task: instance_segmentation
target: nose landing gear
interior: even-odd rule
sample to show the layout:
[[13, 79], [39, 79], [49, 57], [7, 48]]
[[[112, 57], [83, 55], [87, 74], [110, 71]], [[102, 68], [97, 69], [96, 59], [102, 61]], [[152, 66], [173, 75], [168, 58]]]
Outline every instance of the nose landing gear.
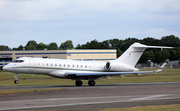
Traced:
[[14, 80], [14, 83], [17, 84], [20, 82], [18, 80]]
[[17, 84], [19, 83], [18, 78], [19, 78], [18, 73], [15, 73], [15, 78], [14, 83]]

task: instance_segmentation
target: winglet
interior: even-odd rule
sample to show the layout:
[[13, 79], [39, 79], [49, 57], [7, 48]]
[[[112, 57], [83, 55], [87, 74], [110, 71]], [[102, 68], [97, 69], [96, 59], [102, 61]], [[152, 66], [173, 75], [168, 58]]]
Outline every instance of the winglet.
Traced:
[[164, 64], [163, 62], [163, 65], [158, 68], [155, 72], [156, 73], [157, 72], [161, 72], [165, 65], [166, 65], [166, 61]]

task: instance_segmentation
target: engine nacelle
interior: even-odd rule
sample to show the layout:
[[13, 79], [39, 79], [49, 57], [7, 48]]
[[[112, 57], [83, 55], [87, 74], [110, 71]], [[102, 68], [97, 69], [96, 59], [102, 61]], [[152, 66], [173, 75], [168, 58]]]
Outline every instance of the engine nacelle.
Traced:
[[105, 67], [108, 72], [111, 68], [110, 65], [110, 62], [107, 62]]
[[107, 62], [105, 68], [107, 71], [114, 72], [122, 72], [133, 71], [137, 68], [135, 68], [132, 66], [125, 64], [112, 61], [111, 62]]

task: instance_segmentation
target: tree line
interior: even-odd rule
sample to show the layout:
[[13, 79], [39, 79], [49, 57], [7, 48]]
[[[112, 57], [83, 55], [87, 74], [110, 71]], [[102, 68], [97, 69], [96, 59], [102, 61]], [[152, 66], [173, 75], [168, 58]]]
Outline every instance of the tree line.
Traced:
[[179, 38], [174, 36], [175, 35], [168, 35], [170, 36], [165, 36], [160, 39], [156, 39], [151, 37], [149, 37], [142, 39], [132, 38], [128, 38], [124, 40], [118, 39], [111, 39], [100, 42], [96, 41], [98, 40], [93, 40], [84, 44], [80, 45], [79, 43], [76, 47], [73, 46], [73, 42], [70, 40], [68, 40], [62, 43], [61, 44], [58, 48], [58, 46], [55, 42], [49, 43], [51, 44], [46, 44], [42, 43], [42, 42], [38, 44], [36, 41], [32, 40], [27, 43], [26, 46], [24, 46], [20, 45], [19, 47], [11, 49], [7, 46], [0, 46], [0, 50], [45, 50], [43, 49], [49, 50], [68, 49], [117, 49], [117, 57], [118, 57], [131, 45], [136, 42], [138, 42], [146, 45], [159, 46], [165, 46], [176, 47], [173, 49], [163, 49], [161, 52], [161, 49], [147, 49], [143, 54], [139, 61], [139, 63], [144, 63], [148, 60], [151, 60], [158, 63], [163, 61], [167, 59], [172, 60], [180, 60], [180, 40]]
[[106, 40], [102, 42], [98, 42], [97, 40], [94, 40], [85, 44], [80, 45], [79, 43], [76, 48], [77, 49], [117, 49], [117, 57], [119, 57], [123, 52], [127, 50], [129, 46], [136, 42], [138, 42], [146, 45], [159, 46], [163, 46], [176, 47], [173, 49], [163, 49], [161, 52], [161, 49], [146, 49], [146, 50], [141, 57], [139, 61], [139, 63], [144, 63], [148, 61], [146, 60], [150, 60], [156, 63], [159, 63], [167, 59], [172, 60], [180, 60], [180, 40], [179, 38], [174, 36], [175, 35], [171, 35], [169, 36], [165, 36], [160, 39], [154, 39], [156, 38], [149, 37], [142, 39], [132, 38], [128, 38], [124, 40], [114, 39]]

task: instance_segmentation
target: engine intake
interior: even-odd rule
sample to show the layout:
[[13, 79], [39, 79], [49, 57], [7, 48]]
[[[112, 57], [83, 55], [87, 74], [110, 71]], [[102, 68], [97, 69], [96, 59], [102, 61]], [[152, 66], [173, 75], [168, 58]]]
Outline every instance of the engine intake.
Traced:
[[106, 70], [109, 71], [111, 69], [110, 64], [112, 63], [108, 62], [106, 64]]

